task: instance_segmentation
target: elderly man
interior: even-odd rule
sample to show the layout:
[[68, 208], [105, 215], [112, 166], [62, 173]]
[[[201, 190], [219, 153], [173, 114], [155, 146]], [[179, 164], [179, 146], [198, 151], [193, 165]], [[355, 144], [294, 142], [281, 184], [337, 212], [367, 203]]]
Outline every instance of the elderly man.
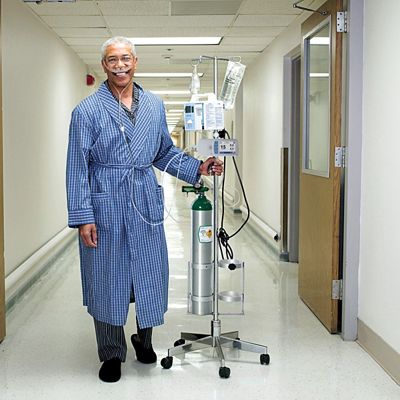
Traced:
[[164, 209], [162, 188], [158, 185], [153, 166], [193, 184], [211, 171], [219, 176], [222, 172], [222, 163], [214, 158], [210, 158], [203, 162], [184, 154], [174, 146], [169, 135], [162, 101], [133, 82], [137, 61], [134, 45], [127, 38], [115, 37], [104, 43], [102, 49], [102, 63], [107, 79], [94, 94], [85, 99], [74, 109], [71, 120], [67, 161], [67, 190], [69, 227], [79, 228], [80, 240], [79, 244], [84, 305], [94, 320], [99, 357], [102, 364], [98, 374], [101, 380], [107, 382], [117, 382], [121, 375], [121, 362], [125, 362], [127, 349], [123, 327], [126, 323], [130, 302], [135, 301], [137, 332], [130, 337], [138, 360], [143, 363], [154, 363], [156, 359], [151, 340], [153, 327], [163, 324], [168, 300], [168, 255], [163, 225]]

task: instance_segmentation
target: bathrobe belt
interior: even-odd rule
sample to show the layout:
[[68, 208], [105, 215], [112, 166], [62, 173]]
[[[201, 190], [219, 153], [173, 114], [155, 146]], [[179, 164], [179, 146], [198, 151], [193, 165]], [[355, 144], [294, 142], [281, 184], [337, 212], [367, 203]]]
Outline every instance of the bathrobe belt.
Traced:
[[144, 170], [151, 167], [153, 165], [151, 164], [138, 165], [130, 164], [111, 164], [101, 163], [97, 161], [91, 160], [90, 163], [91, 165], [95, 165], [107, 168], [116, 169], [123, 169], [132, 171], [133, 170]]
[[135, 171], [144, 171], [152, 167], [152, 164], [135, 165], [133, 164], [109, 164], [103, 163], [93, 160], [91, 160], [90, 164], [101, 167], [113, 169], [118, 169], [125, 170], [122, 176], [121, 181], [121, 186], [127, 178], [128, 180], [130, 199], [134, 208], [136, 209], [136, 206], [132, 196], [133, 192], [132, 193], [133, 185], [134, 181]]

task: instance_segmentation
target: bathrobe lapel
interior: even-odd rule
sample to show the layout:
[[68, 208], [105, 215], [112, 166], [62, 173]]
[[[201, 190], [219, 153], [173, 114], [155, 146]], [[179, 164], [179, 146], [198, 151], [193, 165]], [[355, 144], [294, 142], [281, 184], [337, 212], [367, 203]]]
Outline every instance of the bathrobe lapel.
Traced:
[[134, 126], [123, 109], [119, 110], [119, 105], [115, 98], [107, 87], [105, 83], [103, 83], [98, 90], [98, 95], [103, 105], [119, 129], [123, 126], [127, 141], [128, 141], [130, 149], [130, 153], [129, 157], [134, 164], [138, 157], [144, 151], [146, 141], [148, 137], [148, 130], [151, 125], [152, 119], [152, 115], [148, 97], [140, 86], [136, 85], [139, 91], [139, 103], [135, 126]]

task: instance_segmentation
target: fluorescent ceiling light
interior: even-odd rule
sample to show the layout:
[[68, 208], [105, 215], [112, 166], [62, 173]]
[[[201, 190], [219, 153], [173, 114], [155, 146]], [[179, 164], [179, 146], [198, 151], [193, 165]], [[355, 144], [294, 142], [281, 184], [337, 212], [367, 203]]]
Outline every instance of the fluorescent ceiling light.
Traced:
[[322, 78], [329, 77], [329, 73], [310, 73], [309, 76], [313, 78]]
[[220, 37], [148, 37], [146, 38], [129, 38], [135, 45], [218, 45], [222, 38]]
[[[135, 77], [140, 77], [145, 78], [143, 77], [156, 78], [163, 78], [167, 77], [174, 78], [184, 78], [188, 77], [191, 78], [193, 73], [189, 72], [180, 73], [168, 72], [153, 72], [155, 73], [147, 72], [143, 72], [141, 73], [135, 73]], [[205, 74], [203, 73], [202, 73], [197, 74], [201, 77]]]
[[310, 39], [310, 44], [315, 45], [329, 45], [330, 43], [330, 38], [328, 37], [314, 37]]
[[166, 112], [168, 113], [182, 113], [185, 111], [182, 109], [171, 109]]
[[189, 91], [191, 90], [149, 90], [153, 93], [159, 95], [184, 95], [192, 93]]
[[187, 101], [164, 101], [164, 104], [169, 105], [167, 104], [174, 105], [182, 105], [187, 103]]

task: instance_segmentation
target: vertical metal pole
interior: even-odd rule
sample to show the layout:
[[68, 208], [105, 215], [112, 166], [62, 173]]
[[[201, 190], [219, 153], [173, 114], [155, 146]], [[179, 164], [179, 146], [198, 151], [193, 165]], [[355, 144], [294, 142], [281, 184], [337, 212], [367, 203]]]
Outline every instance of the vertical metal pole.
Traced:
[[[218, 275], [218, 242], [217, 238], [218, 228], [218, 176], [214, 174], [213, 179], [213, 213], [214, 221], [213, 219], [214, 229], [214, 308], [213, 321], [218, 321], [218, 292], [219, 288]], [[214, 59], [214, 92], [217, 97], [218, 90], [218, 59], [216, 56]], [[218, 133], [215, 129], [214, 134], [214, 139], [219, 138]], [[218, 337], [220, 333], [215, 332]]]
[[[0, 1], [0, 167], [0, 237], [0, 343], [2, 342], [6, 334], [6, 321], [5, 298], [5, 276], [4, 253], [4, 213], [3, 209], [4, 205], [3, 172], [3, 124], [2, 91], [2, 58], [1, 31], [5, 28], [1, 26], [2, 7], [4, 10], [4, 4]], [[3, 10], [3, 15], [5, 14]]]

